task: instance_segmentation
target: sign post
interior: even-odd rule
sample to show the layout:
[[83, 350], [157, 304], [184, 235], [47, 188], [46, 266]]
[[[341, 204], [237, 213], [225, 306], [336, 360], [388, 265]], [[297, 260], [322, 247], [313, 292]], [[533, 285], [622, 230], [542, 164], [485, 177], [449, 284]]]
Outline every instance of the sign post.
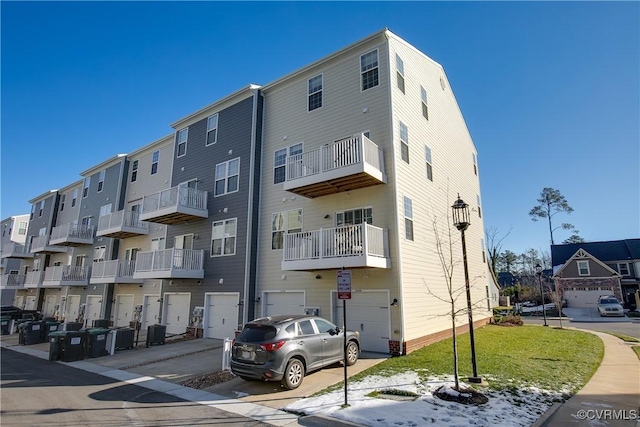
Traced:
[[348, 406], [347, 389], [347, 342], [346, 309], [346, 300], [351, 299], [351, 270], [344, 270], [344, 266], [343, 269], [338, 271], [337, 274], [338, 299], [343, 301], [343, 354], [344, 376], [344, 406]]

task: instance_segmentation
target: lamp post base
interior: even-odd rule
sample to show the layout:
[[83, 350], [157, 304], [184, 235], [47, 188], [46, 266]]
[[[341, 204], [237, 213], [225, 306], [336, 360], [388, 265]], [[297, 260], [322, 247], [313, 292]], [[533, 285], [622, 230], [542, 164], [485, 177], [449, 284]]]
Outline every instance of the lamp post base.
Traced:
[[471, 376], [467, 378], [467, 379], [469, 383], [481, 384], [483, 381], [482, 377], [475, 377]]

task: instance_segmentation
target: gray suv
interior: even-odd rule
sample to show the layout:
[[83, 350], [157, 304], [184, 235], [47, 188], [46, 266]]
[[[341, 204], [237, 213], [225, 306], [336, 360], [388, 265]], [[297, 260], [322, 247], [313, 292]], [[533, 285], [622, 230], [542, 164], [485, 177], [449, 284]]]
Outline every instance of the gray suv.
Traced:
[[[247, 323], [232, 345], [231, 356], [231, 369], [234, 374], [246, 380], [280, 381], [286, 389], [295, 389], [302, 383], [303, 377], [307, 373], [344, 360], [344, 331], [324, 318], [308, 315], [279, 315], [256, 319]], [[347, 331], [347, 365], [354, 365], [358, 359], [360, 351], [359, 332]]]

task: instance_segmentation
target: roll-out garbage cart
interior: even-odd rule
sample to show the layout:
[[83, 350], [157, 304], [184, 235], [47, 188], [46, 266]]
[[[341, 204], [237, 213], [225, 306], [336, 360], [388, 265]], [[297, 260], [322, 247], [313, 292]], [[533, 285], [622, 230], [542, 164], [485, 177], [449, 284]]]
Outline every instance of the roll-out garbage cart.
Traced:
[[53, 321], [45, 321], [44, 323], [44, 327], [42, 330], [42, 342], [46, 342], [48, 339], [49, 334], [52, 332], [56, 332], [62, 330], [62, 327], [61, 327], [59, 322]]
[[11, 316], [3, 316], [1, 317], [0, 318], [0, 326], [1, 334], [3, 335], [7, 335], [11, 333], [10, 329], [11, 321], [12, 320]]
[[50, 345], [49, 350], [49, 361], [56, 361], [62, 359], [62, 342], [63, 338], [66, 333], [62, 331], [56, 331], [48, 334], [48, 340]]
[[135, 330], [130, 328], [121, 328], [116, 330], [115, 345], [115, 350], [132, 349], [134, 346], [134, 334]]
[[62, 340], [62, 359], [64, 362], [68, 362], [86, 359], [87, 341], [88, 336], [87, 331], [65, 331]]
[[97, 319], [93, 321], [93, 327], [96, 328], [109, 328], [109, 320], [107, 319]]
[[156, 344], [165, 344], [166, 329], [166, 325], [161, 325], [155, 324], [157, 325], [150, 325], [148, 328], [146, 342], [146, 347]]
[[68, 322], [64, 324], [64, 330], [67, 331], [79, 331], [82, 329], [83, 325], [83, 323], [81, 322]]
[[41, 343], [47, 338], [43, 336], [43, 332], [45, 325], [45, 323], [41, 321], [27, 321], [21, 325], [22, 327], [21, 331], [23, 335], [21, 344], [27, 345], [31, 345]]
[[110, 331], [109, 329], [99, 328], [95, 328], [88, 330], [88, 358], [95, 358], [107, 355], [108, 351], [106, 348], [107, 336]]

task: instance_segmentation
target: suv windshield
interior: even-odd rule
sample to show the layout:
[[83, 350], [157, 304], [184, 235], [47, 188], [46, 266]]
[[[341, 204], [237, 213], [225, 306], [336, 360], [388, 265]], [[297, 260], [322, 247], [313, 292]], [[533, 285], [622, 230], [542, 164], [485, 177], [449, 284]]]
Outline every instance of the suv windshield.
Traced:
[[250, 324], [246, 325], [242, 332], [238, 336], [237, 340], [243, 342], [262, 342], [271, 340], [276, 336], [277, 330], [272, 326], [266, 325]]
[[618, 301], [615, 299], [602, 299], [601, 301], [600, 299], [600, 304], [618, 304]]

